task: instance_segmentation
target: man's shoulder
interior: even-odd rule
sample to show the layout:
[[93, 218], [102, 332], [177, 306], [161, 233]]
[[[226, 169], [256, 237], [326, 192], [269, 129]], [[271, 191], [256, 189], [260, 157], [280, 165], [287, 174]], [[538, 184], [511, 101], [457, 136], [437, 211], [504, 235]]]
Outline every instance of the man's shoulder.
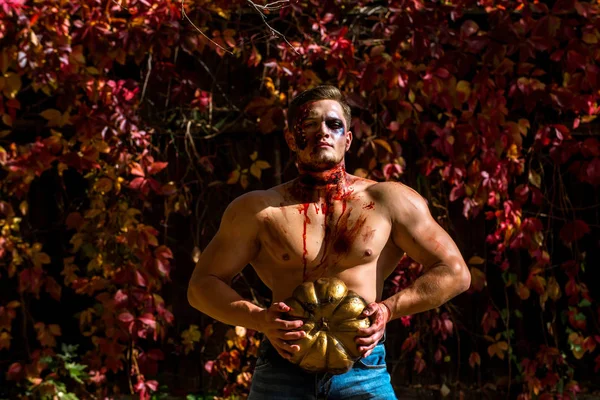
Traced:
[[428, 209], [427, 203], [421, 195], [409, 186], [399, 182], [389, 181], [385, 182], [379, 182], [369, 187], [368, 190], [371, 195], [381, 203], [393, 209], [401, 209], [407, 206], [411, 209], [425, 210]]
[[368, 191], [373, 194], [385, 197], [392, 196], [403, 196], [401, 197], [409, 196], [420, 196], [418, 193], [408, 186], [402, 183], [393, 181], [387, 181], [383, 182], [377, 182], [372, 185], [368, 187]]
[[229, 204], [228, 209], [236, 212], [255, 215], [259, 213], [263, 210], [277, 204], [281, 196], [273, 189], [261, 190], [256, 190], [245, 193], [236, 198]]

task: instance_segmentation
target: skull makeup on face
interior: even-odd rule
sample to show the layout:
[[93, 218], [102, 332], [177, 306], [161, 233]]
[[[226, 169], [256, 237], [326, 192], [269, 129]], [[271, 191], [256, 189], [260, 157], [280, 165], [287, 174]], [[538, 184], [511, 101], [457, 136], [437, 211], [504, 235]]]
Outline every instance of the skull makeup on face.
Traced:
[[346, 130], [346, 123], [343, 110], [339, 103], [334, 100], [320, 100], [306, 103], [299, 107], [297, 116], [293, 126], [293, 135], [299, 167], [311, 170], [321, 170], [331, 168], [343, 161], [345, 152], [350, 142], [351, 138]]

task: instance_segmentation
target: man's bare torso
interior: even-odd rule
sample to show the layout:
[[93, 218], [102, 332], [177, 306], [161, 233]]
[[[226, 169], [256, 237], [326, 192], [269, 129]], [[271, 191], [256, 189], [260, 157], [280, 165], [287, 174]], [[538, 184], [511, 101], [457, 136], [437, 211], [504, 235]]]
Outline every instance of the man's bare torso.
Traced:
[[380, 300], [385, 278], [392, 273], [403, 253], [390, 239], [392, 226], [386, 206], [382, 201], [378, 201], [378, 183], [348, 175], [347, 186], [340, 190], [311, 189], [305, 190], [292, 181], [263, 192], [265, 197], [265, 205], [257, 215], [259, 226], [258, 233], [259, 249], [256, 257], [251, 263], [262, 280], [273, 291], [273, 301], [280, 301], [291, 295], [294, 288], [304, 281], [312, 281], [322, 277], [336, 276], [342, 279], [349, 287], [370, 302]]

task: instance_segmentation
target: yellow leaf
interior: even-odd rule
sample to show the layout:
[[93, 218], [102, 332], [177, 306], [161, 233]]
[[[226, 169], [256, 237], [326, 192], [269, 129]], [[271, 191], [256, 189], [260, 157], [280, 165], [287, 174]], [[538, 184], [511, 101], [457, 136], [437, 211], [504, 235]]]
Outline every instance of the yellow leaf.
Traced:
[[261, 170], [257, 165], [256, 163], [253, 163], [250, 168], [250, 173], [258, 179], [262, 178], [261, 177]]
[[470, 83], [466, 81], [462, 80], [457, 83], [456, 88], [457, 92], [462, 96], [458, 99], [463, 102], [467, 101], [470, 97], [471, 91]]
[[62, 115], [59, 110], [53, 109], [48, 109], [41, 112], [40, 115], [48, 121], [48, 126], [52, 127], [53, 126], [62, 126], [61, 123]]
[[474, 256], [469, 259], [468, 264], [473, 265], [480, 265], [485, 263], [485, 260], [482, 258], [478, 256]]
[[372, 157], [369, 162], [368, 170], [373, 170], [377, 165], [377, 159], [376, 161], [375, 157]]
[[7, 136], [11, 133], [11, 130], [3, 130], [1, 131], [0, 132], [0, 138], [3, 138]]
[[393, 153], [393, 151], [389, 143], [386, 141], [382, 139], [374, 139], [373, 142], [379, 145], [384, 148], [384, 149], [390, 153]]
[[109, 192], [112, 190], [113, 186], [113, 182], [110, 178], [104, 177], [96, 181], [94, 185], [93, 189], [101, 194], [104, 194]]
[[18, 301], [14, 300], [10, 302], [6, 305], [6, 308], [11, 309], [13, 309], [19, 307], [21, 303]]
[[240, 184], [244, 190], [245, 189], [249, 186], [248, 176], [247, 174], [243, 174], [240, 179]]
[[359, 168], [354, 171], [354, 175], [355, 175], [361, 178], [367, 178], [368, 174], [368, 171], [362, 168]]
[[530, 127], [530, 125], [529, 120], [525, 119], [519, 119], [518, 123], [520, 132], [523, 136], [527, 136], [528, 130]]
[[532, 169], [532, 170], [529, 171], [529, 175], [528, 179], [530, 183], [534, 185], [535, 187], [540, 188], [541, 186], [541, 177], [537, 172]]
[[49, 327], [50, 334], [51, 333], [55, 336], [60, 336], [61, 334], [61, 329], [59, 325], [55, 324], [51, 324], [47, 327]]
[[10, 115], [6, 114], [5, 113], [2, 117], [2, 120], [5, 125], [13, 127], [12, 126], [12, 117]]
[[237, 169], [231, 172], [227, 181], [227, 184], [233, 184], [237, 183], [240, 177], [240, 171], [241, 170]]
[[268, 77], [266, 77], [264, 81], [265, 86], [271, 95], [275, 95], [277, 92], [274, 84], [272, 78]]
[[507, 342], [503, 341], [490, 345], [488, 348], [488, 353], [491, 358], [495, 355], [502, 360], [504, 360], [505, 354], [503, 353], [508, 350], [508, 346]]
[[237, 336], [241, 337], [245, 337], [247, 332], [246, 328], [241, 326], [236, 326], [235, 328], [235, 332]]
[[261, 170], [270, 168], [271, 167], [269, 163], [267, 161], [261, 160], [257, 160], [255, 163]]
[[9, 332], [4, 332], [4, 331], [0, 333], [0, 350], [7, 349], [11, 348], [10, 347], [10, 343], [12, 338]]
[[251, 160], [254, 161], [257, 159], [258, 155], [257, 151], [253, 152], [250, 156]]
[[409, 90], [409, 94], [408, 97], [410, 102], [413, 103], [415, 102], [415, 97], [416, 99], [415, 93], [411, 90]]
[[5, 76], [6, 79], [4, 89], [3, 87], [3, 92], [6, 97], [11, 99], [16, 97], [16, 95], [19, 91], [22, 85], [20, 76], [17, 74], [12, 72], [8, 72]]
[[582, 40], [587, 44], [594, 44], [598, 43], [598, 37], [594, 34], [589, 32], [585, 32], [582, 36]]
[[39, 252], [34, 254], [33, 259], [34, 266], [38, 267], [39, 269], [44, 264], [49, 264], [51, 261], [50, 257], [45, 253], [43, 252]]
[[192, 260], [196, 263], [198, 262], [201, 255], [201, 251], [196, 245], [193, 249], [192, 254]]
[[561, 290], [559, 285], [555, 277], [553, 276], [549, 278], [546, 289], [546, 292], [551, 299], [555, 301], [559, 299], [561, 296]]
[[516, 144], [514, 143], [512, 144], [511, 144], [507, 152], [507, 157], [512, 160], [515, 161], [517, 160], [520, 155], [520, 153]]
[[26, 215], [28, 211], [28, 204], [25, 200], [20, 203], [19, 208], [22, 214], [22, 215]]
[[471, 281], [471, 286], [474, 290], [478, 291], [482, 291], [483, 289], [486, 285], [486, 278], [485, 273], [478, 269], [479, 268], [472, 267], [470, 270], [472, 278]]
[[529, 288], [522, 283], [518, 282], [515, 287], [515, 289], [519, 297], [523, 300], [524, 300], [528, 299], [530, 295], [530, 291]]
[[591, 122], [597, 118], [597, 116], [595, 115], [586, 115], [581, 118], [581, 120], [583, 123], [587, 123]]

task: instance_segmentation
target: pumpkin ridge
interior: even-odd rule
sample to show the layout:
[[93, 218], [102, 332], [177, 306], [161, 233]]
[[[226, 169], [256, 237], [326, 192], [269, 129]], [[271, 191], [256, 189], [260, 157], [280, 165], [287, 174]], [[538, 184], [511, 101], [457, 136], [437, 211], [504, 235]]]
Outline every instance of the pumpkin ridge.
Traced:
[[[337, 338], [337, 336], [330, 333], [329, 335], [330, 335], [335, 337], [338, 344], [343, 348], [345, 353], [352, 358], [352, 354], [348, 349], [343, 343], [342, 341]], [[327, 350], [329, 351], [329, 347]]]
[[[310, 347], [306, 350], [305, 350], [300, 360], [297, 361], [297, 364], [301, 364], [309, 353], [309, 351]], [[315, 342], [314, 341], [310, 343], [312, 344], [311, 345]]]
[[325, 366], [326, 370], [329, 370], [329, 356], [331, 349], [329, 333], [325, 333], [325, 334], [327, 337], [327, 345], [325, 355]]
[[345, 299], [346, 301], [346, 297], [350, 291], [351, 290], [347, 290], [345, 296], [339, 300], [338, 304], [335, 307], [332, 311], [331, 314], [331, 316], [333, 316], [344, 301]]

